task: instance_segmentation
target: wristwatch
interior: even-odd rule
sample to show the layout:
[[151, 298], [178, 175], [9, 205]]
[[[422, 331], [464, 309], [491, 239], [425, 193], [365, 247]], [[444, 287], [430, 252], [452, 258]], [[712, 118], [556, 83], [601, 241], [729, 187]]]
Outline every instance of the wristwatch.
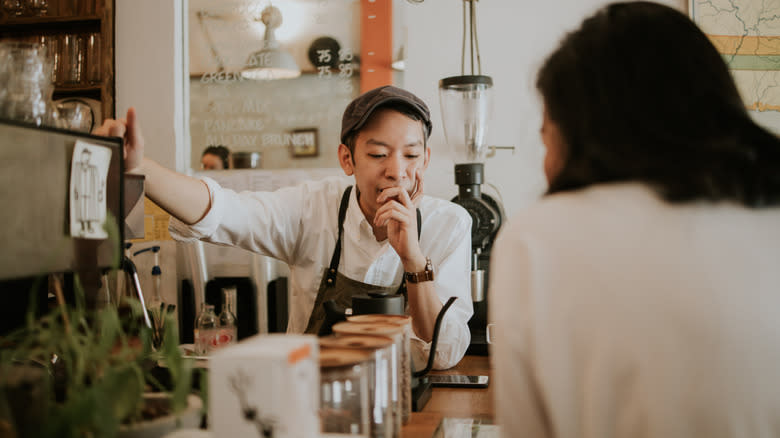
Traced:
[[405, 272], [405, 277], [407, 282], [412, 283], [417, 283], [429, 281], [434, 281], [434, 273], [432, 265], [430, 258], [426, 258], [426, 262], [425, 269], [419, 272]]

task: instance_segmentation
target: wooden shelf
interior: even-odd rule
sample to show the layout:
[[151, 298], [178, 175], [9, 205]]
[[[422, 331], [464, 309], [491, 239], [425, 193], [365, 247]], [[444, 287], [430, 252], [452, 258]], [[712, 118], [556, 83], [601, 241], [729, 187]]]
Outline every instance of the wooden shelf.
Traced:
[[101, 101], [102, 89], [101, 85], [95, 85], [93, 86], [59, 86], [55, 87], [52, 97], [53, 99], [57, 99], [67, 97], [77, 97], [75, 96], [91, 98]]
[[0, 19], [0, 25], [24, 25], [41, 24], [64, 23], [72, 23], [81, 24], [87, 22], [101, 22], [101, 17], [97, 15], [87, 15], [85, 16], [30, 16], [8, 17], [4, 17]]
[[101, 26], [102, 19], [98, 16], [49, 17], [20, 17], [4, 18], [0, 19], [0, 33], [19, 33], [56, 32], [77, 29], [81, 32], [86, 31], [99, 31]]
[[77, 93], [95, 91], [100, 91], [101, 87], [98, 83], [97, 85], [61, 85], [55, 86], [55, 92], [61, 92], [65, 93], [70, 92]]

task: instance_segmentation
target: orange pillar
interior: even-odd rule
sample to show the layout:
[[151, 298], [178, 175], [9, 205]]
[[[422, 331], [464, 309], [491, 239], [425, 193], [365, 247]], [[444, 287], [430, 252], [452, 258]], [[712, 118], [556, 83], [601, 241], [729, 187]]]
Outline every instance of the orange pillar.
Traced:
[[392, 60], [392, 0], [361, 0], [361, 13], [360, 86], [361, 93], [383, 85], [389, 85], [393, 83]]

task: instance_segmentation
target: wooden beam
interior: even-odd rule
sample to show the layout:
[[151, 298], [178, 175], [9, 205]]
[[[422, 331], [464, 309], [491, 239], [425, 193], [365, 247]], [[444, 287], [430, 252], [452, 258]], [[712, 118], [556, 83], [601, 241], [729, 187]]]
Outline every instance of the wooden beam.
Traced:
[[392, 45], [393, 41], [392, 30], [392, 0], [361, 0], [361, 23], [360, 92], [362, 93], [384, 85], [389, 85], [393, 83], [392, 58]]

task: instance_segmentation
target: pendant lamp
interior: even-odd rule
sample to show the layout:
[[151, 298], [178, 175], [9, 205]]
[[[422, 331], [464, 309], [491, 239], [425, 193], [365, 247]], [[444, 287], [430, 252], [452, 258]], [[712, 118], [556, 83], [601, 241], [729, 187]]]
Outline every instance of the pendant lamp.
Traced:
[[261, 20], [265, 26], [264, 43], [261, 49], [250, 54], [241, 73], [242, 77], [249, 79], [261, 80], [294, 78], [300, 76], [301, 70], [290, 53], [281, 48], [275, 37], [275, 31], [282, 23], [282, 15], [278, 8], [269, 5], [261, 12]]

